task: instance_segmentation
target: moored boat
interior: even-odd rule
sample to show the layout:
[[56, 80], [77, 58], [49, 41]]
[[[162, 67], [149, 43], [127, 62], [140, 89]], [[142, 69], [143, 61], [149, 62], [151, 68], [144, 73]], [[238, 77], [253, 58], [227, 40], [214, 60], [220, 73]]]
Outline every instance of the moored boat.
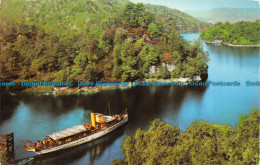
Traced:
[[27, 140], [24, 147], [27, 151], [31, 151], [36, 153], [37, 154], [45, 154], [74, 147], [91, 141], [101, 137], [107, 134], [116, 129], [124, 124], [128, 121], [128, 115], [125, 111], [125, 113], [121, 115], [110, 116], [106, 116], [102, 114], [98, 113], [91, 113], [91, 124], [79, 125], [73, 126], [50, 134], [45, 136], [46, 137], [43, 141], [38, 141], [31, 145], [28, 145], [29, 141]]

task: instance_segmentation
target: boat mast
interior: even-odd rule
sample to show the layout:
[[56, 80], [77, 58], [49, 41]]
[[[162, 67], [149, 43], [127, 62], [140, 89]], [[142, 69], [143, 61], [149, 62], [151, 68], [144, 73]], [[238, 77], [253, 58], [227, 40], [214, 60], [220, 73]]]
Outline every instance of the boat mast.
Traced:
[[109, 114], [111, 117], [110, 107], [109, 100], [108, 102]]

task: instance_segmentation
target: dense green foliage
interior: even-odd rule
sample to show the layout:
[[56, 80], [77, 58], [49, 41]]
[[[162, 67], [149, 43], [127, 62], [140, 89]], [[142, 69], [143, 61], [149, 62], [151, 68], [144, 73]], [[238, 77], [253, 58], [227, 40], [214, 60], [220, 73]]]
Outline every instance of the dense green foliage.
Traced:
[[240, 117], [240, 121], [237, 125], [235, 129], [228, 125], [212, 124], [201, 121], [192, 123], [186, 130], [185, 132], [181, 132], [178, 127], [177, 127], [156, 119], [152, 122], [148, 131], [140, 129], [137, 130], [133, 138], [128, 136], [124, 140], [121, 148], [125, 156], [124, 160], [117, 159], [113, 161], [113, 165], [127, 164], [131, 165], [142, 164], [160, 164], [164, 165], [179, 164], [259, 164], [259, 133], [260, 111], [259, 109], [253, 109], [248, 118], [245, 114]]
[[[105, 28], [109, 28], [114, 27], [122, 23], [119, 16], [118, 14], [125, 10], [129, 13], [129, 18], [142, 17], [143, 25], [148, 26], [146, 23], [146, 19], [156, 14], [156, 19], [161, 20], [165, 23], [170, 22], [167, 20], [174, 20], [179, 31], [198, 31], [206, 28], [210, 25], [208, 23], [204, 23], [180, 11], [161, 6], [151, 5], [140, 6], [147, 11], [144, 15], [130, 15], [136, 9], [131, 9], [131, 3], [127, 0], [76, 0], [35, 0], [31, 1], [21, 0], [2, 0], [1, 9], [1, 18], [15, 20], [24, 21], [26, 24], [42, 26], [46, 29], [48, 29], [58, 32], [68, 31], [74, 29], [84, 30], [86, 26]], [[128, 7], [124, 8], [127, 3]], [[137, 22], [137, 26], [141, 22]], [[123, 23], [126, 23], [124, 18]]]
[[[131, 81], [153, 76], [166, 78], [173, 77], [191, 77], [194, 75], [207, 75], [207, 69], [208, 55], [203, 50], [200, 42], [196, 41], [189, 43], [182, 38], [178, 32], [178, 25], [174, 20], [178, 18], [178, 22], [180, 17], [168, 19], [166, 24], [163, 23], [141, 3], [135, 4], [117, 0], [109, 1], [96, 0], [98, 1], [84, 0], [78, 1], [56, 0], [50, 1], [46, 0], [37, 1], [10, 0], [2, 2], [1, 6], [0, 43], [0, 78], [7, 80], [22, 80], [26, 79], [52, 81], [71, 81], [76, 80], [93, 81], [97, 80], [116, 81]], [[170, 73], [166, 68], [161, 68], [159, 73], [155, 75], [148, 74], [150, 66], [156, 66], [160, 67], [162, 63], [170, 63], [176, 65], [175, 70]], [[155, 12], [157, 7], [152, 7]]]
[[226, 43], [238, 45], [251, 45], [260, 44], [260, 37], [259, 39], [260, 33], [260, 20], [259, 20], [255, 22], [240, 22], [233, 24], [231, 24], [227, 22], [225, 24], [221, 23], [217, 23], [214, 27], [209, 28], [200, 34], [202, 38], [203, 38], [207, 41], [221, 40]]

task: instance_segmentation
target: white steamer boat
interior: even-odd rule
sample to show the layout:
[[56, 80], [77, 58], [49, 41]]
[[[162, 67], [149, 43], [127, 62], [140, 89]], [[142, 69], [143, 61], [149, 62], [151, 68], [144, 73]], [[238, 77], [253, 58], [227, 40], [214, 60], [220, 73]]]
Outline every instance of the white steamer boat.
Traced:
[[91, 124], [79, 125], [70, 127], [63, 130], [58, 131], [45, 136], [46, 137], [43, 141], [38, 141], [31, 145], [28, 144], [29, 141], [27, 140], [24, 147], [27, 151], [31, 151], [36, 153], [37, 154], [44, 154], [51, 153], [57, 151], [66, 149], [80, 145], [91, 141], [101, 137], [107, 134], [116, 129], [124, 124], [128, 121], [128, 115], [129, 114], [125, 113], [122, 115], [110, 116], [106, 116], [102, 114], [96, 113], [91, 113]]

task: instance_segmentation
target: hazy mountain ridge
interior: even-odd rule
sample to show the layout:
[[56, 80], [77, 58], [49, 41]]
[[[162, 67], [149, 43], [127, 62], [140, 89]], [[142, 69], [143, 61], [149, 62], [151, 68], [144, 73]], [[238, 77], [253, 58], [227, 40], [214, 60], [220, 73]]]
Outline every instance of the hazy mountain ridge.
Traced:
[[253, 22], [259, 19], [260, 19], [260, 9], [256, 8], [215, 8], [217, 9], [213, 9], [204, 11], [187, 11], [188, 14], [202, 21], [206, 21], [212, 23], [223, 22], [223, 23], [227, 21], [231, 23], [233, 23], [241, 21], [248, 21]]
[[178, 30], [183, 31], [198, 31], [203, 30], [210, 26], [210, 24], [205, 22], [200, 21], [197, 19], [181, 11], [174, 9], [167, 8], [169, 7], [154, 5], [148, 4], [146, 5], [145, 6], [147, 11], [149, 11], [154, 14], [158, 19], [163, 18], [163, 22], [169, 23], [168, 19], [169, 20], [174, 20]]

